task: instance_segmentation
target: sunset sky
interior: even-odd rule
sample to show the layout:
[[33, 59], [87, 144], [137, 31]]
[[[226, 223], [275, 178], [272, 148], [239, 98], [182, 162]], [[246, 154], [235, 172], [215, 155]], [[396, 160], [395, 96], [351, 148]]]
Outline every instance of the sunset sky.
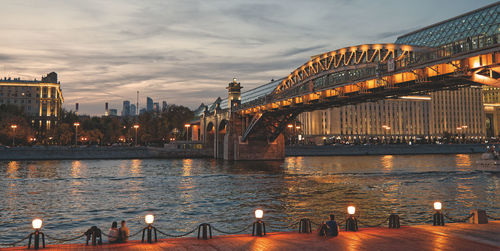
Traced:
[[109, 102], [111, 107], [121, 110], [122, 100], [130, 100], [135, 103], [137, 90], [141, 92], [140, 107], [144, 108], [146, 96], [151, 96], [157, 103], [165, 100], [170, 104], [178, 104], [196, 108], [201, 102], [212, 103], [218, 96], [225, 97], [227, 83], [237, 76], [245, 91], [286, 75], [305, 62], [313, 55], [352, 45], [381, 42], [394, 42], [397, 36], [487, 5], [496, 1], [474, 0], [364, 1], [358, 0], [290, 1], [190, 1], [161, 1], [101, 0], [97, 1], [39, 0], [2, 0], [0, 11], [0, 77], [18, 77], [31, 80], [53, 71], [58, 73], [62, 86], [66, 109], [73, 109], [76, 102], [80, 103], [80, 112], [95, 115], [104, 114], [104, 102]]

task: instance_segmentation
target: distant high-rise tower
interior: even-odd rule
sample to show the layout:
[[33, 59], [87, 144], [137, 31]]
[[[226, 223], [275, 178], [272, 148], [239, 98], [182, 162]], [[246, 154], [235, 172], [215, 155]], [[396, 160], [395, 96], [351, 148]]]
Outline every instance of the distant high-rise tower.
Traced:
[[130, 115], [130, 101], [126, 100], [127, 101], [123, 101], [122, 116], [125, 117]]
[[108, 102], [106, 102], [105, 105], [105, 116], [109, 116], [109, 109]]
[[136, 116], [137, 112], [136, 114], [136, 106], [135, 104], [131, 104], [130, 107], [130, 116]]
[[147, 97], [147, 102], [146, 111], [149, 112], [153, 111], [153, 99], [149, 97]]
[[162, 112], [163, 112], [167, 111], [168, 105], [166, 101], [163, 101], [162, 104]]
[[78, 115], [79, 105], [79, 103], [76, 103], [75, 106], [75, 114]]
[[153, 110], [155, 113], [159, 113], [160, 111], [160, 107], [158, 102], [155, 102], [153, 105]]

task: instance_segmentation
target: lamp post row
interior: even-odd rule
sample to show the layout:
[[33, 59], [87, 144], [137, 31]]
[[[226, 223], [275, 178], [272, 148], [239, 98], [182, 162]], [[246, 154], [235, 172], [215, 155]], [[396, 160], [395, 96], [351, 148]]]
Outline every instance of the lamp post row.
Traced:
[[[142, 242], [153, 243], [153, 232], [154, 234], [154, 242], [157, 242], [157, 229], [153, 225], [155, 218], [153, 214], [147, 214], [144, 219], [147, 226], [142, 231]], [[32, 237], [34, 237], [34, 248], [39, 250], [39, 238], [42, 237], [43, 248], [45, 248], [45, 235], [39, 230], [42, 228], [43, 220], [37, 218], [32, 221], [32, 227], [36, 231], [29, 235], [29, 242], [28, 247], [30, 249]], [[266, 235], [266, 223], [262, 220], [265, 212], [261, 209], [255, 209], [255, 218], [256, 220], [253, 224], [252, 236], [262, 236]], [[355, 216], [356, 210], [355, 206], [350, 205], [347, 208], [348, 217], [346, 219], [346, 231], [358, 231], [358, 221]], [[443, 213], [441, 212], [442, 206], [442, 202], [434, 202], [435, 213], [433, 216], [433, 226], [443, 226], [444, 222]], [[393, 228], [399, 228], [399, 217], [391, 213], [391, 217], [395, 216], [397, 219], [397, 227]], [[204, 223], [199, 226], [206, 225], [211, 228], [209, 224]], [[302, 233], [311, 232], [310, 231], [298, 231]], [[311, 221], [307, 219], [301, 219], [301, 225], [303, 220]]]

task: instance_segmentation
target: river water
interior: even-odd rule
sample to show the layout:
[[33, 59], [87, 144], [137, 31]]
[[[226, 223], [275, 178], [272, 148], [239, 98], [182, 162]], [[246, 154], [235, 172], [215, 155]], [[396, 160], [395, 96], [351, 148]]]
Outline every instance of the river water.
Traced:
[[[87, 160], [35, 161], [20, 161], [0, 162], [0, 243], [7, 243], [20, 239], [30, 232], [31, 220], [37, 216], [44, 220], [43, 231], [51, 236], [62, 238], [75, 236], [94, 225], [106, 231], [113, 221], [126, 220], [133, 234], [145, 226], [143, 218], [146, 213], [153, 213], [156, 219], [154, 225], [164, 232], [178, 234], [190, 231], [200, 223], [207, 222], [222, 230], [231, 231], [242, 229], [253, 221], [253, 211], [258, 208], [264, 209], [264, 220], [269, 223], [268, 230], [276, 230], [307, 216], [315, 222], [325, 220], [330, 213], [335, 213], [340, 221], [345, 217], [346, 205], [355, 205], [361, 223], [373, 225], [383, 221], [391, 213], [400, 214], [403, 224], [425, 224], [430, 222], [433, 201], [442, 201], [444, 210], [453, 218], [464, 218], [472, 208], [485, 208], [490, 215], [500, 216], [500, 168], [478, 164], [479, 155], [452, 155], [296, 157], [291, 157], [275, 162], [227, 162], [208, 159]], [[84, 242], [82, 238], [73, 242]]]

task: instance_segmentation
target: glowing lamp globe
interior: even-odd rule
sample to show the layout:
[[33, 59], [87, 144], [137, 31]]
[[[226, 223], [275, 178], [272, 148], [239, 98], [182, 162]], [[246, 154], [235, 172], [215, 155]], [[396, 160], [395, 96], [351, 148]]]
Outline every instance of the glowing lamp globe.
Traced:
[[154, 221], [154, 215], [150, 214], [149, 214], [145, 216], [145, 222], [148, 224], [152, 224]]
[[255, 212], [255, 217], [258, 219], [262, 219], [263, 217], [263, 210], [259, 209], [258, 208]]
[[442, 208], [442, 203], [440, 202], [434, 202], [434, 209], [437, 210], [441, 210]]
[[42, 220], [40, 219], [35, 219], [32, 221], [32, 225], [33, 229], [38, 230], [42, 227]]
[[354, 206], [348, 206], [347, 208], [348, 214], [353, 215], [355, 214], [355, 210], [356, 210]]

